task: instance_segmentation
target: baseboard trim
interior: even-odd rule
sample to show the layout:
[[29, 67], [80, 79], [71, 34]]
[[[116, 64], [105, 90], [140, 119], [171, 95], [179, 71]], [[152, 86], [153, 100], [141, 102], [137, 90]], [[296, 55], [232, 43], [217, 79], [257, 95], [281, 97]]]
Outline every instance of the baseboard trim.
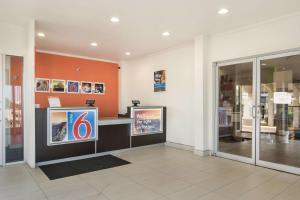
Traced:
[[201, 156], [211, 156], [212, 154], [213, 153], [209, 150], [202, 150], [194, 149], [193, 153], [194, 151], [194, 154]]
[[189, 145], [180, 144], [171, 142], [166, 142], [165, 145], [171, 147], [173, 147], [179, 149], [190, 151], [194, 151], [194, 147]]
[[209, 156], [213, 155], [213, 152], [210, 150], [199, 150], [194, 148], [193, 146], [187, 145], [176, 143], [171, 142], [167, 142], [166, 141], [165, 146], [167, 146], [179, 149], [184, 150], [190, 151], [197, 155], [204, 157], [205, 156]]

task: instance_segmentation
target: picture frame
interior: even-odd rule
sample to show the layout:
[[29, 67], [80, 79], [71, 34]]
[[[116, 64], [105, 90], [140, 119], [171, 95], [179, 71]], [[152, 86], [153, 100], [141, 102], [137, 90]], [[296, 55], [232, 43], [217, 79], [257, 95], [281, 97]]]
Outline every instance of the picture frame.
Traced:
[[64, 80], [56, 79], [52, 79], [51, 84], [51, 92], [54, 93], [65, 93], [66, 89], [65, 85], [66, 81]]
[[78, 81], [71, 80], [67, 80], [67, 86], [66, 84], [67, 89], [67, 93], [72, 94], [79, 94], [80, 92], [80, 82]]
[[93, 92], [94, 94], [98, 94], [102, 95], [105, 94], [105, 88], [106, 90], [105, 83], [101, 82], [94, 82], [94, 88]]
[[81, 81], [81, 90], [80, 90], [82, 94], [90, 94], [94, 93], [92, 92], [93, 88], [92, 89], [93, 85], [92, 82], [85, 81]]
[[162, 92], [166, 91], [166, 70], [158, 70], [160, 71], [155, 71], [154, 74], [154, 92]]
[[35, 78], [35, 92], [48, 93], [50, 92], [50, 79], [42, 78]]

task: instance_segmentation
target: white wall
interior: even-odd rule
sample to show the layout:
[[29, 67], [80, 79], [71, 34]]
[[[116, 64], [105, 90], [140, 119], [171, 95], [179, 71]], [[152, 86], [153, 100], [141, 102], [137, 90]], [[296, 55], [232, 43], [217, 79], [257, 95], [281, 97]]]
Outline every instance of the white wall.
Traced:
[[[131, 99], [140, 99], [143, 104], [152, 105], [164, 105], [168, 106], [167, 141], [194, 146], [195, 150], [199, 149], [202, 151], [214, 149], [214, 121], [215, 83], [213, 65], [214, 62], [234, 59], [269, 53], [296, 48], [300, 48], [300, 13], [297, 13], [257, 24], [241, 28], [220, 34], [205, 36], [201, 35], [196, 37], [193, 43], [190, 43], [183, 46], [160, 52], [153, 55], [145, 56], [141, 58], [123, 62], [121, 74], [121, 109], [125, 112], [126, 106], [131, 104]], [[161, 69], [167, 69], [167, 92], [161, 93], [153, 93], [153, 71]]]
[[[193, 96], [194, 46], [193, 41], [180, 46], [140, 58], [122, 62], [121, 65], [121, 94], [120, 92], [121, 111], [126, 113], [126, 107], [131, 105], [131, 100], [135, 99], [139, 99], [143, 105], [162, 105], [167, 107], [167, 141], [187, 145], [194, 146], [193, 121]], [[153, 92], [153, 73], [158, 70], [166, 70], [166, 92]]]
[[215, 85], [213, 67], [213, 62], [234, 59], [279, 51], [297, 48], [300, 48], [300, 13], [295, 14], [279, 18], [258, 24], [229, 32], [210, 36], [208, 40], [208, 60], [205, 68], [208, 80], [204, 82], [206, 83], [204, 92], [204, 96], [206, 99], [207, 105], [204, 112], [207, 113], [207, 117], [203, 119], [204, 123], [208, 125], [206, 132], [210, 135], [207, 140], [208, 148], [212, 150], [213, 148], [213, 134], [214, 130], [213, 126], [214, 120], [213, 116], [214, 108], [213, 104], [214, 100]]
[[23, 71], [24, 77], [24, 89], [23, 93], [24, 97], [24, 142], [25, 160], [31, 167], [35, 167], [35, 154], [34, 119], [34, 101], [31, 99], [34, 99], [34, 36], [34, 21], [30, 21], [27, 25], [19, 25], [11, 24], [0, 22], [0, 54], [9, 55], [24, 56], [24, 66]]
[[27, 45], [27, 31], [25, 27], [12, 24], [4, 23], [0, 23], [0, 53], [3, 54], [8, 54], [22, 56], [25, 54]]
[[23, 81], [24, 88], [23, 93], [24, 91], [24, 144], [25, 160], [31, 167], [35, 167], [35, 21], [31, 20], [28, 24], [26, 37], [27, 41], [26, 52], [25, 56], [24, 77], [24, 83]]

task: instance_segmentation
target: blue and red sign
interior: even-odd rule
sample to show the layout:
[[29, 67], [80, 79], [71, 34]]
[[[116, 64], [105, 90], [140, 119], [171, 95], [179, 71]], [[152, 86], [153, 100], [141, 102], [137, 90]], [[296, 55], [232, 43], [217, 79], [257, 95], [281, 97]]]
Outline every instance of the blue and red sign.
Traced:
[[67, 93], [79, 93], [79, 82], [77, 81], [72, 81], [68, 80], [67, 83]]
[[71, 141], [77, 141], [91, 139], [95, 139], [95, 135], [96, 137], [94, 126], [95, 128], [95, 119], [94, 112], [89, 111], [79, 112], [75, 112], [68, 112], [68, 140]]
[[49, 123], [50, 123], [49, 145], [69, 143], [85, 141], [96, 140], [97, 138], [97, 109], [69, 109], [71, 110], [65, 109], [50, 109]]

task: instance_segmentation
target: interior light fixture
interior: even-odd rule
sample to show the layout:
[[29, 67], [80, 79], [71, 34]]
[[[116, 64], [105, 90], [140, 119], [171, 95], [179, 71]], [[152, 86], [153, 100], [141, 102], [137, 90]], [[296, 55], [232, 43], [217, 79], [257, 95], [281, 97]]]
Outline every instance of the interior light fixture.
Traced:
[[268, 65], [265, 63], [260, 64], [263, 66], [264, 66]]
[[166, 32], [168, 31], [164, 32], [163, 31], [162, 36], [166, 37], [170, 36], [170, 32]]
[[41, 32], [38, 32], [37, 35], [39, 37], [45, 37], [45, 33]]
[[117, 23], [121, 20], [117, 17], [113, 17], [109, 20], [114, 23]]
[[218, 12], [218, 14], [223, 15], [228, 13], [230, 11], [228, 9], [224, 8], [220, 9]]
[[131, 52], [125, 52], [125, 55], [130, 56], [131, 54]]
[[94, 47], [97, 47], [99, 45], [95, 42], [92, 42], [90, 45]]

